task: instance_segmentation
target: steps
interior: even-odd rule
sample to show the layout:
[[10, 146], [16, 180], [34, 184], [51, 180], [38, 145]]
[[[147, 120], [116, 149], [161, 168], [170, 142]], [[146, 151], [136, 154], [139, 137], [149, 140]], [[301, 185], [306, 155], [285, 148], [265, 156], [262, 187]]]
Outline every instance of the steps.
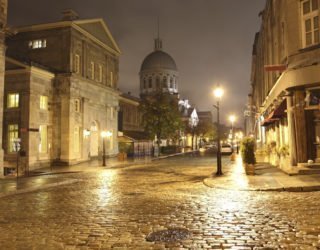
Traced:
[[298, 174], [304, 175], [315, 174], [320, 174], [320, 163], [314, 163], [310, 164], [306, 163], [298, 163]]

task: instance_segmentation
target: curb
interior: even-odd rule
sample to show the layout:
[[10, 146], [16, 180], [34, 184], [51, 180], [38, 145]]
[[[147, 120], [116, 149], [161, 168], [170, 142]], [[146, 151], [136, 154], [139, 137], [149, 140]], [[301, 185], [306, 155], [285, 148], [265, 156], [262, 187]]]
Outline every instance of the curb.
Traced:
[[207, 181], [211, 179], [210, 178], [206, 178], [203, 180], [203, 184], [208, 187], [210, 188], [214, 188], [226, 190], [246, 191], [266, 192], [311, 192], [320, 191], [320, 185], [310, 186], [306, 186], [288, 187], [268, 188], [238, 188], [240, 189], [233, 188], [229, 188], [217, 185], [210, 185]]
[[179, 153], [169, 155], [157, 157], [150, 160], [153, 161], [160, 160], [176, 156], [187, 154], [195, 153], [199, 151], [200, 150], [194, 150], [196, 151], [191, 151]]
[[59, 186], [64, 185], [72, 184], [73, 183], [78, 182], [78, 180], [69, 180], [65, 181], [61, 181], [56, 183], [47, 184], [37, 187], [32, 187], [19, 190], [12, 191], [10, 192], [0, 194], [0, 198], [2, 198], [19, 194], [22, 194], [37, 191], [50, 188]]

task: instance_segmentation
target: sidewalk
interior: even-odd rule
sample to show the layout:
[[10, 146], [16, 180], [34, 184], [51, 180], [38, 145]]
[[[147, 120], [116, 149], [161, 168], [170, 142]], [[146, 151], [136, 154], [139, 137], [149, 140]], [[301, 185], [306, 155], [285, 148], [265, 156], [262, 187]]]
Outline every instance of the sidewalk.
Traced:
[[0, 198], [17, 194], [32, 192], [37, 190], [41, 190], [62, 185], [71, 184], [80, 181], [75, 178], [69, 178], [71, 177], [65, 174], [73, 174], [83, 172], [95, 172], [100, 171], [103, 169], [110, 169], [123, 168], [128, 167], [132, 165], [144, 164], [152, 161], [164, 159], [170, 157], [193, 152], [187, 152], [183, 153], [180, 153], [158, 157], [145, 157], [123, 160], [125, 161], [120, 161], [116, 158], [110, 158], [106, 159], [106, 166], [104, 167], [102, 166], [102, 162], [97, 160], [96, 161], [80, 163], [80, 164], [69, 166], [56, 166], [34, 170], [35, 171], [31, 171], [28, 177], [19, 177], [18, 180], [15, 176], [7, 177], [0, 179]]
[[224, 175], [219, 177], [217, 176], [212, 176], [204, 180], [204, 184], [209, 187], [231, 190], [250, 191], [284, 191], [297, 192], [320, 191], [320, 174], [308, 175], [298, 175], [290, 176], [281, 171], [280, 169], [268, 164], [256, 164], [255, 175], [252, 176], [246, 175], [241, 158], [237, 157], [235, 162], [231, 164], [223, 170]]
[[7, 177], [0, 179], [0, 198], [1, 198], [13, 195], [36, 191], [63, 185], [71, 184], [79, 181], [79, 180], [66, 174], [73, 174], [83, 172], [95, 172], [100, 171], [103, 169], [121, 168], [129, 166], [133, 164], [140, 164], [149, 162], [153, 159], [150, 157], [146, 158], [141, 158], [131, 159], [124, 161], [118, 161], [117, 158], [111, 158], [107, 159], [105, 168], [100, 161], [87, 162], [71, 166], [55, 166], [47, 168], [38, 169], [30, 172], [28, 177], [25, 176], [17, 178], [15, 176]]

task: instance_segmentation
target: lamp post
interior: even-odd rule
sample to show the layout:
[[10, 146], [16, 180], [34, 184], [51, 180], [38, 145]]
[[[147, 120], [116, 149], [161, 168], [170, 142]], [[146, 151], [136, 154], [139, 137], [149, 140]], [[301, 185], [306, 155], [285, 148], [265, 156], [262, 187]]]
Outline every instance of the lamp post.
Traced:
[[231, 161], [234, 161], [235, 160], [234, 149], [234, 123], [236, 119], [236, 116], [235, 115], [231, 115], [229, 116], [229, 120], [231, 123], [231, 146], [232, 150]]
[[217, 100], [217, 104], [212, 106], [217, 109], [217, 170], [216, 174], [217, 176], [221, 176], [222, 174], [221, 153], [220, 136], [220, 113], [219, 115], [220, 109], [220, 101], [224, 93], [223, 89], [218, 86], [218, 87], [214, 89], [214, 96], [215, 96]]
[[103, 153], [102, 158], [103, 156], [102, 160], [103, 160], [102, 166], [106, 166], [106, 156], [105, 152], [106, 154], [105, 149], [105, 139], [106, 137], [110, 137], [112, 136], [112, 132], [108, 131], [102, 131], [101, 134], [101, 136], [103, 140]]

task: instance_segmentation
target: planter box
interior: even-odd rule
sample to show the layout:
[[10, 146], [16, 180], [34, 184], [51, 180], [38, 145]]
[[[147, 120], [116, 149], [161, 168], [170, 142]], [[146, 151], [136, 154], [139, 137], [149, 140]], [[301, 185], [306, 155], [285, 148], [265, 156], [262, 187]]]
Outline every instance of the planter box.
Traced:
[[127, 159], [127, 154], [125, 153], [119, 153], [117, 157], [119, 161], [123, 161]]
[[255, 175], [255, 165], [253, 164], [246, 164], [245, 162], [244, 166], [245, 164], [245, 170], [247, 175]]

